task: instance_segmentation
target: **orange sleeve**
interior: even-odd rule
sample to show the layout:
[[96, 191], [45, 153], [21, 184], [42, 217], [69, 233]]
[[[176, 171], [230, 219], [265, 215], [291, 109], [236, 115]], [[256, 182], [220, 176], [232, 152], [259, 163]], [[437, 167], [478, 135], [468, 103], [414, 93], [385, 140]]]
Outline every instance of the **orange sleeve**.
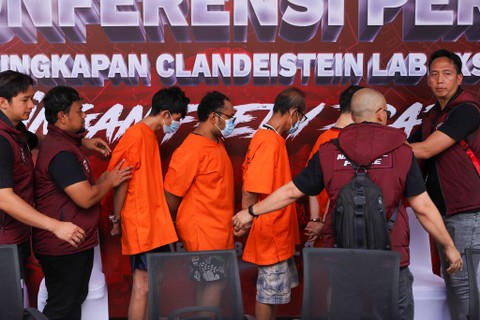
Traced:
[[108, 167], [108, 171], [112, 170], [121, 160], [125, 159], [124, 167], [131, 165], [136, 171], [140, 167], [139, 154], [139, 146], [138, 139], [136, 139], [134, 135], [130, 134], [125, 134], [114, 149], [112, 153], [110, 161]]
[[248, 192], [263, 194], [271, 194], [273, 191], [273, 183], [275, 180], [275, 173], [276, 159], [278, 155], [277, 149], [275, 148], [275, 144], [264, 141], [259, 144], [251, 146], [247, 154], [247, 162], [244, 174], [243, 189]]
[[176, 150], [172, 156], [167, 173], [166, 174], [164, 184], [164, 189], [170, 193], [179, 197], [184, 197], [191, 185], [197, 173], [200, 160], [196, 157], [200, 154], [192, 144], [187, 146], [181, 146]]

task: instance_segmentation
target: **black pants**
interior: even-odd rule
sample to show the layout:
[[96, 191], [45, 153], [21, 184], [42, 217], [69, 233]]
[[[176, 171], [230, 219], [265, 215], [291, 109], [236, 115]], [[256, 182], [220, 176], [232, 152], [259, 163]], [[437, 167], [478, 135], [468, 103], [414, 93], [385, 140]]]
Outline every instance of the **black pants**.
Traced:
[[81, 320], [81, 306], [88, 294], [88, 286], [93, 266], [93, 261], [94, 253], [93, 248], [74, 254], [59, 256], [55, 256], [37, 255], [45, 277], [45, 283], [48, 293], [48, 298], [43, 313], [51, 320], [63, 319], [68, 320]]
[[25, 271], [25, 267], [31, 254], [31, 251], [30, 240], [27, 241], [19, 244], [17, 244], [17, 248], [19, 260], [19, 264], [21, 276], [21, 279], [24, 279]]

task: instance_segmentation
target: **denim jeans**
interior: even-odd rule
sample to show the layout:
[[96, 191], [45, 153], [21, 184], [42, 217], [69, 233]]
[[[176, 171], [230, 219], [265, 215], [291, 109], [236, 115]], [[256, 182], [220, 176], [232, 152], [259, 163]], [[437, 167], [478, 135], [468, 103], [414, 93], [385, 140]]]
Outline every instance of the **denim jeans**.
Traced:
[[480, 212], [467, 212], [444, 217], [445, 225], [456, 246], [462, 257], [464, 263], [462, 270], [447, 275], [446, 270], [449, 266], [445, 259], [443, 248], [439, 245], [439, 251], [442, 264], [442, 271], [447, 289], [447, 298], [452, 319], [467, 319], [469, 312], [469, 294], [468, 271], [466, 262], [465, 251], [466, 248], [480, 248]]
[[414, 302], [412, 285], [413, 285], [414, 278], [408, 267], [401, 267], [399, 274], [399, 312], [401, 320], [414, 320]]

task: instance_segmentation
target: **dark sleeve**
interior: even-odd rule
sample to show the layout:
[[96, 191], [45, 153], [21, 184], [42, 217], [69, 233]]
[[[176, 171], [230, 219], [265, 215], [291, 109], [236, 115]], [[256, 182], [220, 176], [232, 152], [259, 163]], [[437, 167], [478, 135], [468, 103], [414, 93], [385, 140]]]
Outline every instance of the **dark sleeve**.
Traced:
[[48, 169], [50, 174], [57, 185], [62, 189], [81, 181], [87, 180], [83, 169], [77, 159], [72, 153], [64, 151], [56, 155], [51, 161]]
[[480, 113], [478, 109], [473, 105], [469, 104], [465, 104], [457, 107], [450, 111], [448, 117], [444, 123], [440, 126], [438, 130], [444, 133], [453, 139], [458, 142], [466, 138], [466, 136], [478, 128], [480, 124]]
[[38, 146], [38, 139], [37, 135], [29, 131], [25, 131], [27, 132], [26, 135], [27, 144], [28, 144], [30, 150], [32, 150]]
[[10, 144], [6, 138], [0, 136], [0, 188], [13, 188], [13, 178], [14, 162], [14, 158], [13, 151]]
[[316, 195], [320, 193], [324, 188], [323, 174], [322, 174], [319, 156], [317, 152], [312, 156], [307, 165], [298, 175], [293, 178], [293, 182], [296, 187], [303, 193], [310, 196]]
[[422, 126], [420, 126], [412, 133], [410, 135], [407, 140], [410, 143], [414, 143], [423, 141], [422, 140]]
[[405, 197], [411, 197], [416, 196], [426, 191], [426, 189], [422, 174], [416, 158], [412, 154], [412, 159], [411, 164], [406, 180], [404, 194]]

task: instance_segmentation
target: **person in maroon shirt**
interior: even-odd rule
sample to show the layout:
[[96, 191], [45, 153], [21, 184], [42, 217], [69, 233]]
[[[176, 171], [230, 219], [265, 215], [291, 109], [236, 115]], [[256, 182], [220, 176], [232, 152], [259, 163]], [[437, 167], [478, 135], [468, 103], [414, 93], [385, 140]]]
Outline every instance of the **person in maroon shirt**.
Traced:
[[[480, 249], [480, 174], [474, 163], [480, 166], [480, 107], [474, 96], [460, 87], [463, 79], [462, 70], [462, 61], [459, 56], [452, 52], [442, 49], [431, 54], [429, 61], [428, 83], [437, 101], [422, 121], [422, 126], [408, 139], [416, 157], [423, 160], [427, 191], [442, 215], [447, 229], [452, 237], [456, 246], [465, 260], [465, 249]], [[448, 264], [440, 249], [440, 255], [451, 316], [455, 319], [467, 319], [469, 312], [469, 282], [467, 265], [458, 273], [450, 274], [446, 271]]]
[[0, 72], [0, 244], [14, 244], [18, 245], [20, 268], [23, 276], [23, 266], [30, 254], [30, 242], [31, 226], [50, 232], [70, 246], [76, 247], [84, 240], [85, 234], [84, 230], [71, 222], [63, 222], [45, 215], [34, 208], [33, 171], [33, 162], [30, 148], [35, 144], [36, 138], [32, 139], [33, 134], [29, 134], [22, 122], [28, 119], [34, 106], [33, 99], [34, 88], [32, 78], [22, 73], [11, 71]]
[[40, 148], [35, 169], [35, 201], [37, 208], [52, 218], [75, 223], [85, 230], [85, 240], [75, 248], [66, 245], [43, 230], [34, 228], [32, 240], [33, 250], [41, 265], [45, 278], [45, 283], [48, 293], [47, 304], [42, 312], [50, 319], [65, 319], [73, 320], [81, 318], [81, 306], [88, 293], [88, 286], [93, 264], [93, 247], [99, 243], [97, 230], [100, 214], [99, 202], [110, 189], [131, 178], [132, 166], [120, 169], [124, 161], [122, 161], [110, 172], [106, 172], [95, 182], [88, 160], [80, 148], [83, 135], [86, 115], [82, 109], [81, 98], [75, 89], [63, 86], [58, 86], [48, 91], [43, 100], [46, 119], [48, 123], [48, 132]]

